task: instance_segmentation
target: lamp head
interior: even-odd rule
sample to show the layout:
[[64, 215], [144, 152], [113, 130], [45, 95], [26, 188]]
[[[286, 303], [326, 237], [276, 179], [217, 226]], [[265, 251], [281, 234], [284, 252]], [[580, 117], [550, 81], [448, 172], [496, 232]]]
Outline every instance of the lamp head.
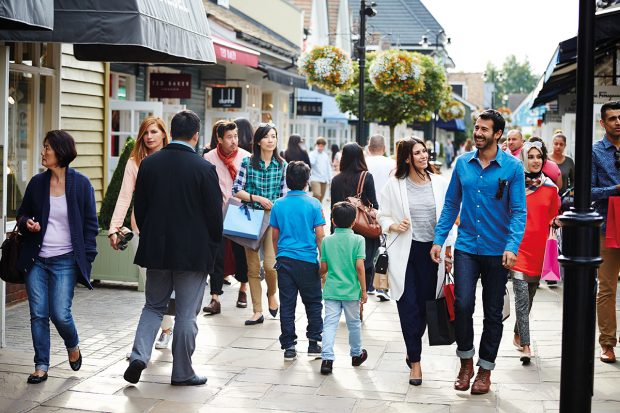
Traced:
[[377, 12], [375, 8], [376, 7], [376, 3], [371, 1], [369, 5], [365, 7], [364, 12], [365, 15], [369, 17], [373, 17], [376, 16]]

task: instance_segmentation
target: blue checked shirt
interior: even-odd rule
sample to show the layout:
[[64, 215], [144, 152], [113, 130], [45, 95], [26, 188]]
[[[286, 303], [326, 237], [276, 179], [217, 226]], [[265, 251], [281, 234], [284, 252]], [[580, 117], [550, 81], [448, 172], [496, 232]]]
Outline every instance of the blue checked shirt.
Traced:
[[[496, 157], [484, 170], [478, 158], [478, 151], [463, 154], [457, 160], [447, 192], [444, 207], [435, 231], [434, 244], [443, 245], [460, 211], [460, 222], [455, 248], [471, 254], [490, 256], [501, 256], [506, 250], [516, 254], [525, 230], [526, 216], [525, 177], [521, 162], [516, 158], [498, 149]], [[505, 184], [503, 191], [499, 192], [500, 181]]]
[[607, 220], [608, 204], [608, 198], [611, 196], [616, 196], [620, 195], [620, 191], [617, 189], [616, 185], [620, 184], [620, 170], [615, 167], [615, 161], [614, 154], [616, 147], [608, 140], [605, 134], [603, 139], [593, 144], [592, 155], [591, 186], [591, 195], [596, 211], [604, 218], [602, 230], [603, 234], [605, 233], [605, 225]]
[[[259, 169], [256, 169], [251, 165], [250, 156], [243, 159], [236, 178], [232, 188], [232, 192], [233, 196], [242, 190], [247, 192], [252, 195], [265, 197], [273, 203], [287, 192], [285, 173], [287, 164], [283, 159], [281, 164], [273, 158], [268, 167], [265, 167], [265, 163], [261, 158], [259, 161]], [[254, 202], [253, 207], [257, 209], [263, 209], [259, 202]]]

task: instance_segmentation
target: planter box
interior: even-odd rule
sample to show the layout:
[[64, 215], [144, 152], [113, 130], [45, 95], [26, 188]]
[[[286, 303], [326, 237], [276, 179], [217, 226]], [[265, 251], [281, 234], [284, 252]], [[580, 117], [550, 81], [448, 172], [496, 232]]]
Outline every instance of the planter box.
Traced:
[[124, 251], [116, 251], [110, 247], [107, 235], [107, 231], [101, 231], [97, 237], [97, 246], [98, 254], [93, 264], [91, 274], [91, 280], [96, 281], [110, 281], [133, 282], [137, 283], [138, 291], [144, 291], [144, 280], [140, 279], [139, 271], [139, 267], [133, 264], [135, 252], [130, 244]]

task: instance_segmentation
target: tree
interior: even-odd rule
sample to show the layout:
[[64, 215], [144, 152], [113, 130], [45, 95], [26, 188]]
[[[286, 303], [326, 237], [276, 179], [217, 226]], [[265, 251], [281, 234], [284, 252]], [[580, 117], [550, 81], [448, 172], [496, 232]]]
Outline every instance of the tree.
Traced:
[[[364, 117], [368, 122], [379, 122], [387, 124], [390, 130], [389, 144], [392, 148], [395, 127], [403, 122], [411, 122], [415, 120], [427, 121], [431, 119], [433, 114], [438, 110], [442, 103], [450, 97], [450, 91], [443, 68], [435, 63], [431, 56], [421, 55], [421, 64], [424, 70], [424, 88], [415, 94], [397, 93], [384, 93], [377, 90], [369, 80], [368, 69], [375, 57], [376, 53], [368, 53], [364, 89], [365, 98]], [[335, 97], [339, 107], [342, 112], [350, 111], [358, 117], [359, 88], [354, 87], [348, 91], [339, 94]], [[354, 84], [359, 84], [359, 73], [356, 67], [356, 79]]]
[[[522, 62], [519, 62], [515, 55], [511, 55], [506, 58], [501, 69], [496, 68], [493, 64], [489, 62], [486, 69], [487, 81], [495, 84], [495, 94], [497, 97], [513, 93], [529, 93], [536, 85], [538, 77], [533, 74], [530, 64], [527, 58]], [[501, 71], [502, 73], [501, 80], [498, 74]]]

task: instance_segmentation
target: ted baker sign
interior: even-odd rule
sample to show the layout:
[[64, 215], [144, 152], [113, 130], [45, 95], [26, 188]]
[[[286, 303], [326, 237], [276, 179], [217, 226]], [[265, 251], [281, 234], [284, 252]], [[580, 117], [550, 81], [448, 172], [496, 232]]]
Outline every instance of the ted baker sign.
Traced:
[[150, 73], [150, 98], [172, 98], [187, 99], [191, 98], [191, 74], [179, 73]]

